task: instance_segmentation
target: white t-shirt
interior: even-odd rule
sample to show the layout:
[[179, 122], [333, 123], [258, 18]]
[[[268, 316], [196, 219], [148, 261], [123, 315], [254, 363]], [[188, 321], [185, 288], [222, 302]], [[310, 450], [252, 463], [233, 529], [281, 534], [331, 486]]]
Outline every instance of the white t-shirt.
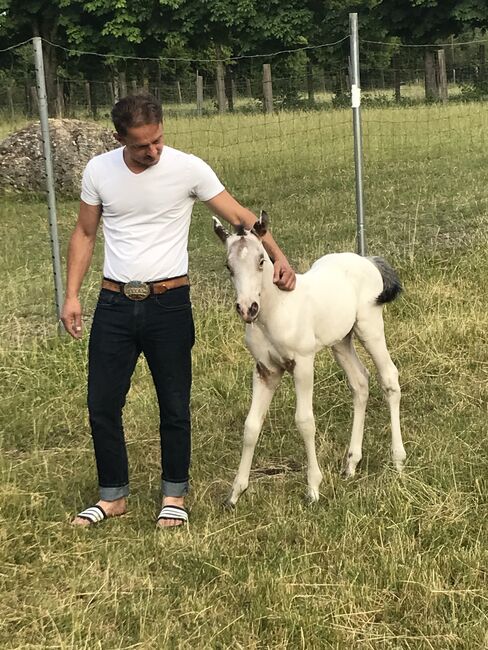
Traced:
[[132, 173], [123, 159], [123, 147], [97, 156], [90, 160], [84, 171], [82, 183], [81, 200], [90, 205], [102, 205], [103, 234], [105, 242], [104, 277], [123, 282], [132, 280], [149, 281], [185, 275], [188, 271], [188, 236], [193, 204], [197, 200], [208, 201], [226, 189], [208, 164], [196, 156], [184, 153], [165, 145], [158, 163], [138, 174]]

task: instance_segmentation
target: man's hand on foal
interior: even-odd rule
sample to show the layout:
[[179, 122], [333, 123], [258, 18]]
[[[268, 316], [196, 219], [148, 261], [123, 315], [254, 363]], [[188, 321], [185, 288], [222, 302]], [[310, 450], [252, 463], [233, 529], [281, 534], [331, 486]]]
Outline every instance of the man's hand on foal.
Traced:
[[291, 291], [295, 288], [296, 280], [295, 273], [285, 256], [275, 259], [274, 266], [274, 274], [273, 281], [277, 287], [283, 290]]

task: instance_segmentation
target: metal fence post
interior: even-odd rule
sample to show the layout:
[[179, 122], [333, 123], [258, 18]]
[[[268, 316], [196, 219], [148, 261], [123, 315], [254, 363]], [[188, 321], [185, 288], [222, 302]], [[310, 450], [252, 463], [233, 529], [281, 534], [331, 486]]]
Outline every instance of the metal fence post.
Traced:
[[362, 165], [362, 138], [361, 123], [360, 90], [359, 50], [358, 27], [358, 17], [357, 13], [349, 13], [350, 29], [350, 62], [351, 84], [351, 101], [353, 116], [354, 148], [356, 191], [357, 227], [357, 248], [360, 255], [366, 255], [366, 250], [363, 194]]
[[38, 102], [41, 127], [41, 133], [45, 165], [48, 204], [49, 224], [54, 280], [56, 309], [59, 331], [64, 332], [60, 319], [63, 300], [63, 289], [59, 248], [56, 211], [55, 190], [48, 117], [48, 107], [44, 71], [42, 47], [42, 41], [40, 37], [34, 37], [33, 40]]

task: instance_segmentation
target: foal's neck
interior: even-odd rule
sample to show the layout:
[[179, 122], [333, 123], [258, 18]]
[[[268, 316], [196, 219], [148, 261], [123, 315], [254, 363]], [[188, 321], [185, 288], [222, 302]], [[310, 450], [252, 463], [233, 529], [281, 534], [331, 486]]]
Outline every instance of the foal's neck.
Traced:
[[264, 263], [263, 272], [263, 277], [261, 295], [261, 308], [258, 318], [265, 320], [270, 312], [276, 309], [277, 305], [282, 302], [283, 292], [273, 283], [274, 271], [274, 266], [268, 256], [265, 265]]

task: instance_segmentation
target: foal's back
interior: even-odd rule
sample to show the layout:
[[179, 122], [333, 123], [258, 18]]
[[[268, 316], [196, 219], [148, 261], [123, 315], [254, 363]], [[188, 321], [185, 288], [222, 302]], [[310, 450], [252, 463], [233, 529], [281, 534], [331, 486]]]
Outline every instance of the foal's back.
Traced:
[[316, 350], [324, 346], [331, 346], [340, 341], [351, 331], [357, 319], [358, 310], [376, 307], [376, 299], [382, 290], [383, 284], [380, 272], [370, 260], [353, 253], [338, 253], [324, 256], [315, 262], [309, 271], [300, 277], [298, 286], [303, 306], [301, 320], [304, 328], [313, 330]]

